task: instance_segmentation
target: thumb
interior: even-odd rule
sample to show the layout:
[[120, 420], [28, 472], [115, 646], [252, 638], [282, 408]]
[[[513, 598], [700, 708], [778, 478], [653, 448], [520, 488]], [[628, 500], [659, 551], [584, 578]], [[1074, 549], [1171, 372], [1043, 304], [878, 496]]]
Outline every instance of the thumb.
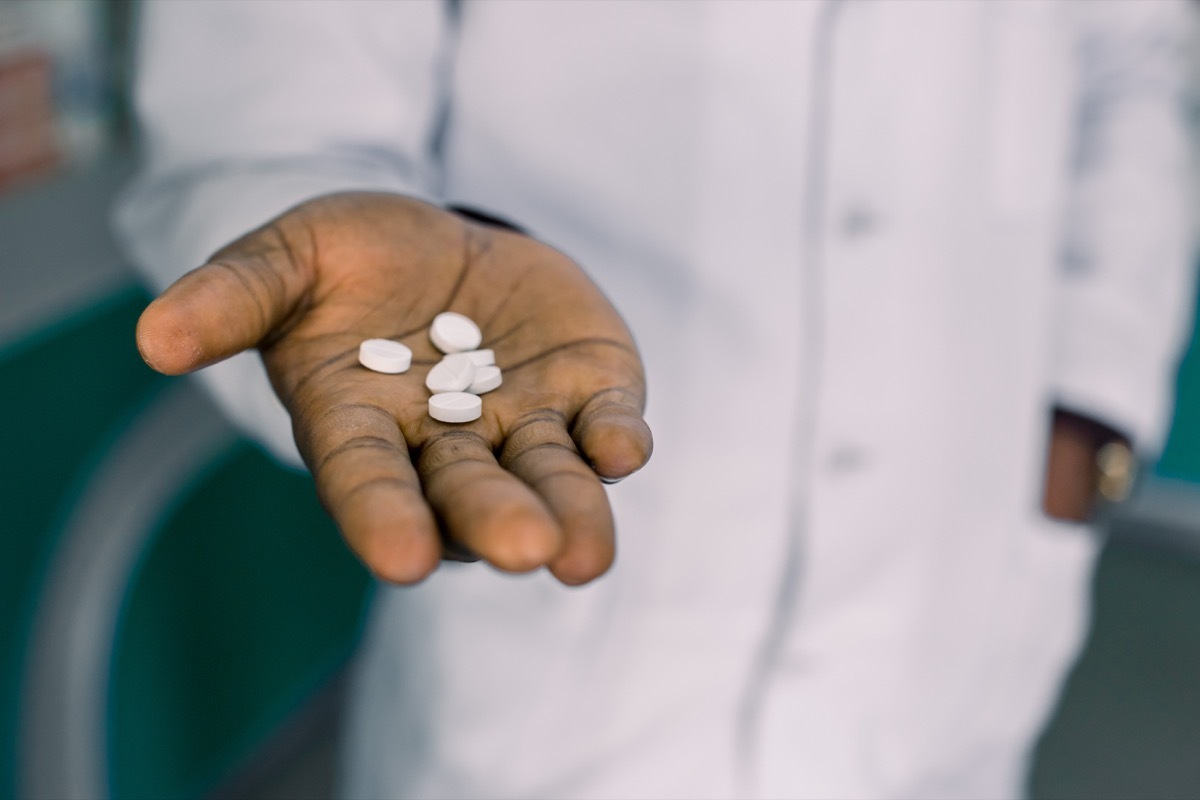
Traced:
[[240, 238], [211, 257], [206, 264], [182, 276], [146, 308], [137, 323], [136, 342], [142, 357], [151, 368], [168, 375], [187, 373], [229, 357], [278, 336], [301, 311], [313, 283], [312, 248], [296, 248], [288, 238], [287, 232], [276, 222]]

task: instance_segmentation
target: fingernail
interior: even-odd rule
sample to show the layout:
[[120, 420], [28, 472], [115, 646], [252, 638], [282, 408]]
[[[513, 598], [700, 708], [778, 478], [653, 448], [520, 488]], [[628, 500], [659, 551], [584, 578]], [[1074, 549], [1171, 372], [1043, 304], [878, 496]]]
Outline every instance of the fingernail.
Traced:
[[463, 563], [474, 563], [482, 560], [479, 556], [469, 549], [463, 546], [447, 541], [443, 541], [443, 549], [442, 558], [445, 560]]

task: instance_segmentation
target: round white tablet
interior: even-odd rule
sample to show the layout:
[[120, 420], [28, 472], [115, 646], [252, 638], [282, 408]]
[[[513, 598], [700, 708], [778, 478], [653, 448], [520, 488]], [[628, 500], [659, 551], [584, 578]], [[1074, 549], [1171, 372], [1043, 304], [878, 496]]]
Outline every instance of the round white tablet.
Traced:
[[477, 367], [495, 365], [494, 351], [490, 349], [480, 349], [478, 350], [465, 351], [465, 355], [469, 356], [473, 362]]
[[410, 348], [399, 342], [383, 339], [367, 339], [360, 344], [358, 358], [361, 365], [376, 372], [391, 374], [405, 373], [411, 365], [412, 355]]
[[502, 383], [501, 369], [493, 365], [487, 365], [477, 368], [474, 378], [467, 391], [473, 394], [480, 395], [491, 391], [499, 387]]
[[444, 353], [457, 353], [476, 349], [482, 340], [482, 334], [477, 325], [466, 316], [453, 312], [444, 312], [437, 315], [431, 323], [430, 338], [435, 346]]
[[448, 423], [460, 423], [469, 422], [477, 419], [481, 416], [482, 402], [478, 396], [463, 392], [450, 392], [433, 395], [429, 400], [428, 407], [430, 416], [437, 420]]
[[464, 391], [470, 386], [475, 377], [476, 367], [469, 357], [463, 353], [446, 355], [442, 360], [431, 369], [426, 378], [426, 386], [433, 394]]

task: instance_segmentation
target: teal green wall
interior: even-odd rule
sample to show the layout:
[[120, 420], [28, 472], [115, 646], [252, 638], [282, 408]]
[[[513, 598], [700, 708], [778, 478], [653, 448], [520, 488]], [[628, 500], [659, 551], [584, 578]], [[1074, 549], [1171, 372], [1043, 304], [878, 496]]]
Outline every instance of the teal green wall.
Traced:
[[277, 470], [259, 451], [245, 445], [188, 496], [147, 555], [129, 597], [118, 644], [112, 693], [111, 756], [114, 797], [184, 798], [216, 783], [347, 658], [353, 642], [366, 582], [365, 573], [347, 551], [316, 500], [307, 478]]
[[162, 380], [149, 371], [130, 345], [133, 320], [146, 299], [139, 291], [115, 297], [65, 324], [41, 332], [0, 352], [0, 395], [3, 399], [4, 422], [0, 426], [0, 504], [3, 511], [3, 533], [0, 537], [0, 797], [14, 796], [17, 702], [33, 597], [44, 561], [54, 544], [52, 535], [80, 478], [80, 470], [123, 417]]
[[1058, 711], [1042, 739], [1031, 778], [1033, 800], [1127, 800], [1131, 798], [1200, 798], [1200, 597], [1200, 561], [1180, 559], [1172, 554], [1126, 545], [1110, 545], [1102, 554], [1095, 582], [1093, 617], [1095, 622], [1087, 646], [1065, 689]]
[[[180, 501], [142, 561], [123, 608], [111, 689], [110, 754], [115, 797], [194, 797], [226, 775], [345, 660], [355, 640], [368, 579], [318, 505], [307, 476], [284, 471], [246, 443], [212, 466]], [[4, 527], [0, 542], [0, 797], [13, 797], [16, 791], [20, 692], [34, 600], [63, 518], [105, 450], [168, 381], [145, 368], [132, 344], [135, 320], [149, 298], [140, 290], [128, 290], [0, 352], [0, 388], [6, 420], [0, 429], [0, 480]]]
[[[1156, 471], [1163, 476], [1189, 480], [1200, 483], [1200, 326], [1193, 326], [1190, 344], [1179, 369], [1176, 402], [1170, 436]], [[1200, 295], [1196, 305], [1200, 308]]]

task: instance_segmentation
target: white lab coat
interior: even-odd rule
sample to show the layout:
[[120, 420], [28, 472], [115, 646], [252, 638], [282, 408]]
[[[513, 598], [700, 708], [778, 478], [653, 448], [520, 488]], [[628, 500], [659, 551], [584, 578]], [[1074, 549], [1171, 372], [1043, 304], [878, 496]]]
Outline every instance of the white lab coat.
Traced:
[[[480, 566], [447, 566], [419, 588], [378, 592], [355, 689], [344, 789], [354, 797], [1007, 797], [1022, 793], [1027, 755], [1085, 632], [1094, 540], [1087, 528], [1045, 520], [1038, 507], [1049, 409], [1058, 402], [1129, 432], [1147, 453], [1160, 445], [1178, 344], [1191, 295], [1187, 152], [1180, 85], [1189, 9], [1174, 3], [470, 3], [318, 4], [166, 2], [145, 8], [138, 89], [148, 160], [119, 217], [133, 256], [160, 287], [227, 241], [304, 198], [335, 190], [369, 187], [478, 206], [515, 220], [582, 263], [629, 322], [646, 360], [656, 452], [649, 466], [611, 492], [619, 524], [619, 560], [610, 575], [585, 589], [565, 589], [543, 574], [513, 579]], [[236, 420], [286, 458], [290, 430], [252, 355], [209, 371], [209, 385]]]

